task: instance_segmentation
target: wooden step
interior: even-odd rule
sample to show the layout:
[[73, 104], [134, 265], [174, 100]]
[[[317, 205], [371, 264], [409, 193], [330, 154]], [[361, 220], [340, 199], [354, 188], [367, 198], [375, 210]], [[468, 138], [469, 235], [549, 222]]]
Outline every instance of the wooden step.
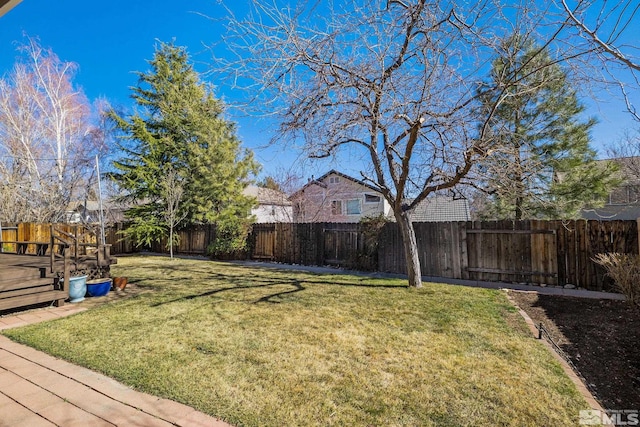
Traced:
[[39, 268], [23, 267], [9, 266], [7, 267], [3, 267], [0, 271], [0, 282], [21, 279], [23, 280], [38, 279], [42, 277], [41, 272]]
[[36, 304], [57, 301], [59, 305], [64, 304], [64, 300], [68, 297], [68, 293], [64, 291], [53, 290], [51, 291], [43, 292], [0, 299], [0, 310], [4, 310]]
[[18, 296], [31, 294], [45, 292], [55, 290], [54, 284], [49, 281], [44, 284], [40, 286], [34, 286], [27, 288], [13, 290], [5, 291], [0, 292], [0, 299], [13, 297]]
[[26, 279], [19, 278], [19, 279], [8, 280], [4, 281], [0, 281], [0, 297], [6, 291], [10, 291], [46, 285], [53, 285], [54, 279], [50, 278], [46, 278]]

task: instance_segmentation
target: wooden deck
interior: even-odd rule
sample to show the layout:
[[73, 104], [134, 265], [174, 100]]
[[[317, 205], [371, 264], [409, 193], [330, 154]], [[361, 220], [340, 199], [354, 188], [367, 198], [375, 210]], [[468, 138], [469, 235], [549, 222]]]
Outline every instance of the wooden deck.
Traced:
[[50, 257], [46, 256], [6, 254], [0, 252], [0, 311], [37, 304], [51, 302], [58, 306], [63, 305], [68, 296], [68, 291], [63, 290], [61, 284], [50, 272]]
[[76, 275], [87, 275], [90, 279], [109, 277], [110, 265], [117, 262], [110, 252], [111, 246], [99, 243], [95, 227], [75, 224], [41, 224], [22, 223], [12, 226], [4, 225], [0, 232], [0, 313], [5, 310], [41, 303], [51, 302], [61, 306], [68, 297], [69, 279]]
[[21, 255], [9, 253], [0, 253], [0, 271], [4, 271], [5, 269], [14, 267], [35, 268], [43, 268], [48, 269], [50, 265], [50, 256], [25, 255]]

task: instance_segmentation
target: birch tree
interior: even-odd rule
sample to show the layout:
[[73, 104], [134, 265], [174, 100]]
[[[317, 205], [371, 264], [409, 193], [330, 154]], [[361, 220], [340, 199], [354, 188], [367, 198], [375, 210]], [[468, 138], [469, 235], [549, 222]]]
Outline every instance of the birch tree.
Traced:
[[76, 67], [74, 63], [62, 61], [53, 51], [43, 48], [32, 38], [18, 50], [21, 55], [13, 70], [0, 80], [0, 178], [0, 217], [8, 221], [62, 221], [68, 202], [86, 189], [88, 178], [91, 174], [93, 156], [103, 147], [103, 134], [95, 119], [100, 115], [94, 113], [89, 102], [81, 90], [72, 85]]
[[[523, 42], [541, 47], [530, 55], [534, 60], [540, 57], [535, 72], [559, 63], [567, 63], [570, 78], [586, 78], [598, 59], [599, 48], [590, 43], [573, 43], [585, 40], [575, 31], [562, 4], [551, 2], [511, 2], [495, 0], [477, 2], [415, 0], [303, 2], [253, 0], [251, 14], [243, 18], [231, 17], [225, 46], [235, 57], [225, 63], [223, 56], [216, 58], [219, 71], [226, 72], [235, 86], [250, 89], [250, 105], [278, 119], [279, 127], [276, 142], [300, 142], [310, 157], [329, 157], [347, 147], [365, 153], [368, 165], [361, 170], [362, 179], [378, 189], [390, 204], [401, 232], [410, 286], [421, 287], [421, 273], [416, 240], [410, 216], [414, 208], [433, 193], [455, 189], [462, 184], [471, 183], [478, 165], [499, 151], [501, 140], [490, 132], [490, 121], [507, 98], [520, 96], [531, 89], [523, 82], [519, 67], [487, 85], [482, 84], [490, 70], [491, 60], [500, 54], [500, 41], [512, 33], [521, 34]], [[491, 103], [481, 105], [481, 99], [490, 99]], [[549, 58], [541, 57], [546, 48]]]

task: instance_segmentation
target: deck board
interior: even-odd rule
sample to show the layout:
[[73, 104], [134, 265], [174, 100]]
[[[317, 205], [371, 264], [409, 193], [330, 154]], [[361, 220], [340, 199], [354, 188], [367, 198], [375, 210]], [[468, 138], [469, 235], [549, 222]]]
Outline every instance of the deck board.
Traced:
[[50, 267], [50, 256], [24, 255], [10, 254], [4, 253], [0, 253], [0, 268], [2, 269], [10, 267], [23, 267], [46, 268]]
[[43, 278], [50, 269], [50, 256], [23, 255], [0, 253], [0, 311], [36, 304], [55, 301], [58, 306], [63, 304], [68, 292], [55, 289], [54, 280], [51, 276]]

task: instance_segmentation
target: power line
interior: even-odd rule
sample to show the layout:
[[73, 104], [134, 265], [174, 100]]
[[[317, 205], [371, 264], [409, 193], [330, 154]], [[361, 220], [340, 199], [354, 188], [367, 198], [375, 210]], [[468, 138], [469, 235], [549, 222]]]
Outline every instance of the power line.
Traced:
[[61, 159], [55, 158], [47, 158], [37, 157], [25, 156], [7, 155], [3, 155], [1, 156], [0, 157], [2, 159], [24, 159], [40, 161], [57, 161]]

